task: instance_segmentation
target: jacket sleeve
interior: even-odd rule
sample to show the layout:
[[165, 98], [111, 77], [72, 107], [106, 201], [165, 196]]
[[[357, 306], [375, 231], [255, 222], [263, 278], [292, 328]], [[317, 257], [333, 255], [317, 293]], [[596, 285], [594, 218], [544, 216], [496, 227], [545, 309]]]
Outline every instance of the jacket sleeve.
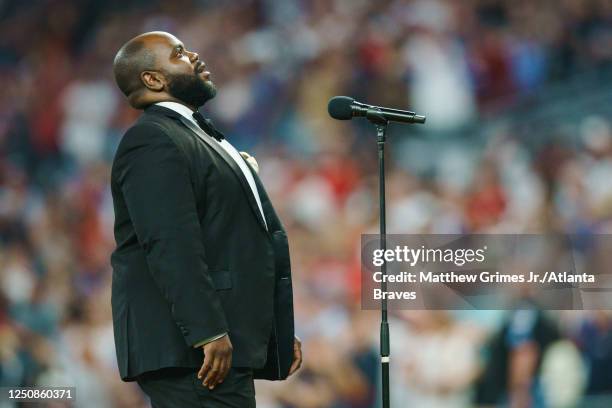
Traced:
[[229, 331], [220, 302], [209, 275], [191, 178], [185, 157], [171, 138], [156, 123], [137, 124], [127, 132], [123, 139], [115, 160], [118, 181], [139, 242], [146, 252], [148, 266], [154, 280], [168, 303], [175, 321], [189, 346], [193, 346], [205, 339]]

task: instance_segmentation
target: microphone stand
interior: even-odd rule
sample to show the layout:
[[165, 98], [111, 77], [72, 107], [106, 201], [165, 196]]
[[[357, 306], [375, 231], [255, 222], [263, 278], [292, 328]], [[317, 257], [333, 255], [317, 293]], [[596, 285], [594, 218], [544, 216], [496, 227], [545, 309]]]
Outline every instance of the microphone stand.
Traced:
[[[386, 203], [385, 180], [385, 170], [384, 157], [387, 125], [388, 123], [382, 112], [376, 109], [369, 109], [365, 117], [375, 125], [377, 133], [378, 159], [379, 167], [379, 193], [380, 249], [386, 251]], [[390, 352], [390, 337], [388, 320], [387, 301], [386, 296], [383, 296], [381, 300], [380, 350], [382, 381], [382, 408], [390, 408], [390, 381], [389, 374]], [[385, 278], [387, 274], [386, 261], [381, 266], [382, 279], [380, 285], [382, 292], [386, 294], [387, 288], [387, 283]]]
[[[380, 249], [386, 252], [386, 204], [384, 152], [389, 114], [390, 108], [384, 113], [380, 108], [374, 107], [368, 107], [364, 115], [370, 122], [374, 124], [377, 132], [378, 159], [379, 167], [379, 199], [380, 221]], [[390, 336], [388, 320], [388, 308], [386, 296], [382, 296], [381, 303], [380, 348], [382, 391], [382, 408], [390, 408], [390, 375], [389, 371], [390, 357]], [[382, 292], [386, 294], [387, 288], [387, 284], [386, 280], [387, 272], [386, 261], [381, 266], [381, 272], [382, 276], [380, 287]], [[413, 123], [425, 123], [425, 116], [413, 114]], [[392, 116], [390, 120], [394, 120]]]
[[[390, 408], [389, 366], [390, 360], [390, 343], [386, 295], [381, 300], [380, 351], [382, 375], [382, 408]], [[385, 181], [384, 152], [387, 124], [376, 124], [377, 134], [378, 155], [379, 167], [379, 193], [380, 225], [380, 249], [386, 252], [386, 222]], [[381, 287], [382, 292], [386, 294], [387, 288], [387, 283], [385, 278], [387, 274], [385, 261], [381, 266], [381, 272], [383, 276]]]

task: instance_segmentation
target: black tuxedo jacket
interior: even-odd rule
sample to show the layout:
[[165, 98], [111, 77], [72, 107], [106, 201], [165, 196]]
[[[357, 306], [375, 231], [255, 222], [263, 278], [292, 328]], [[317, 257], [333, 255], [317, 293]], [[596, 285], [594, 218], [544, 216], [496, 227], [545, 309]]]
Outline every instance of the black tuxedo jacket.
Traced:
[[291, 276], [287, 235], [257, 175], [253, 170], [268, 227], [267, 231], [252, 192], [240, 168], [217, 142], [203, 133], [204, 138], [198, 136], [199, 129], [172, 110], [153, 105], [147, 109], [121, 140], [113, 162], [111, 184], [115, 215], [114, 229], [117, 246], [111, 257], [113, 269], [112, 306], [115, 343], [120, 373], [123, 380], [132, 381], [140, 374], [166, 367], [200, 367], [203, 360], [202, 348], [194, 349], [194, 345], [217, 334], [228, 332], [233, 346], [233, 366], [254, 368], [256, 378], [286, 379], [292, 358], [294, 332]]

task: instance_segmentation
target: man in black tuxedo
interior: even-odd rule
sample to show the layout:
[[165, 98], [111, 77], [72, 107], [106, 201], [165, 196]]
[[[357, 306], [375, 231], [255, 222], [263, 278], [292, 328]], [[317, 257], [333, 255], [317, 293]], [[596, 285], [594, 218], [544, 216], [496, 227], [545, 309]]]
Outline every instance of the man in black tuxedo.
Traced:
[[217, 93], [205, 64], [177, 38], [165, 32], [152, 32], [137, 36], [121, 47], [115, 58], [113, 69], [117, 84], [133, 107], [144, 110], [143, 114], [122, 138], [113, 162], [111, 184], [114, 205], [116, 249], [110, 258], [113, 267], [112, 304], [116, 351], [122, 380], [136, 381], [150, 398], [154, 408], [179, 407], [255, 407], [253, 378], [280, 380], [295, 372], [301, 364], [300, 342], [294, 334], [291, 275], [287, 237], [253, 165], [252, 157], [245, 158], [196, 110]]

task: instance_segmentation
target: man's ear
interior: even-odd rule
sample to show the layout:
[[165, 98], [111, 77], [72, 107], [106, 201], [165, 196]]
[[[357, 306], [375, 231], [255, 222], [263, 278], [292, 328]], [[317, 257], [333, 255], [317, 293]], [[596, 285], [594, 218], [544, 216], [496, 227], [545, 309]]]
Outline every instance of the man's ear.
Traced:
[[164, 76], [158, 72], [154, 71], [143, 71], [140, 76], [141, 80], [147, 89], [152, 90], [152, 91], [159, 92], [163, 90], [166, 84], [166, 80]]

